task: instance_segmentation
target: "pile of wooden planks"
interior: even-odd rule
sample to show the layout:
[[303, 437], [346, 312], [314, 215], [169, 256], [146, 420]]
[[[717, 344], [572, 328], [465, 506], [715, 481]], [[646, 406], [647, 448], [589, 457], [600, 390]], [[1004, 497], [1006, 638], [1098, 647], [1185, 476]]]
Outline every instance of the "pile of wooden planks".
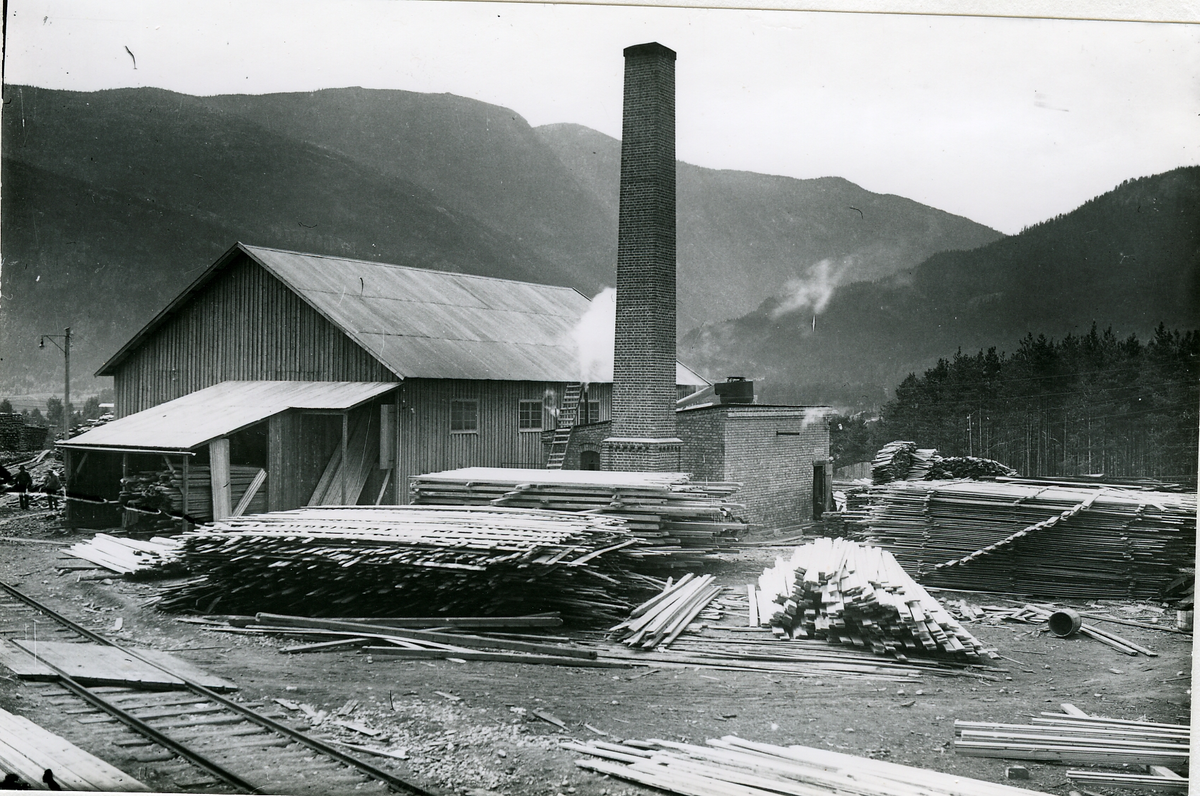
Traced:
[[129, 775], [25, 718], [0, 709], [0, 769], [6, 774], [14, 774], [30, 788], [42, 789], [48, 784], [43, 778], [47, 770], [52, 771], [53, 781], [59, 784], [58, 790], [76, 791], [129, 792], [148, 792], [150, 788]]
[[302, 508], [216, 522], [180, 536], [179, 562], [197, 577], [164, 588], [159, 606], [167, 610], [197, 610], [210, 614], [218, 604], [224, 611], [250, 613], [260, 610], [317, 615], [513, 615], [557, 611], [570, 621], [617, 621], [651, 590], [661, 589], [661, 581], [632, 571], [639, 562], [642, 540], [630, 534], [619, 519], [604, 516], [516, 508], [403, 506]]
[[374, 656], [410, 660], [446, 659], [597, 668], [625, 668], [628, 663], [601, 659], [596, 650], [577, 646], [562, 638], [541, 638], [529, 635], [497, 634], [502, 630], [547, 628], [562, 625], [562, 618], [554, 614], [502, 617], [351, 618], [335, 619], [258, 613], [252, 621], [235, 623], [225, 627], [209, 625], [208, 629], [228, 632], [255, 633], [287, 637], [306, 642], [281, 648], [282, 653], [296, 654], [355, 649]]
[[[172, 516], [185, 516], [196, 523], [212, 520], [212, 493], [210, 468], [206, 465], [192, 465], [185, 469], [174, 465], [169, 470], [140, 472], [122, 478], [119, 499], [122, 505], [136, 510], [154, 512], [161, 511]], [[265, 482], [265, 471], [258, 467], [239, 465], [230, 465], [230, 486], [233, 506], [242, 506], [241, 514], [261, 513], [267, 509], [267, 490]]]
[[[1029, 725], [1017, 725], [986, 722], [955, 721], [954, 752], [964, 756], [1043, 761], [1072, 764], [1090, 764], [1114, 767], [1137, 765], [1146, 766], [1161, 766], [1169, 770], [1182, 769], [1187, 765], [1189, 754], [1190, 728], [1184, 725], [1164, 724], [1138, 720], [1121, 720], [1091, 716], [1065, 703], [1063, 713], [1044, 712]], [[1085, 772], [1069, 772], [1071, 780], [1078, 773], [1089, 779]]]
[[1195, 494], [1019, 481], [903, 482], [870, 488], [870, 504], [852, 538], [890, 550], [904, 568], [926, 585], [944, 588], [1041, 595], [1058, 599], [1134, 599], [1155, 597], [1195, 560], [1197, 503]]
[[978, 663], [989, 663], [994, 656], [902, 569], [893, 556], [885, 550], [847, 540], [822, 537], [795, 549], [789, 561], [780, 558], [760, 576], [757, 588], [752, 583], [747, 587], [751, 621], [771, 626], [779, 637], [816, 638], [851, 645], [902, 658], [910, 654], [923, 654]]
[[90, 540], [76, 543], [62, 551], [66, 554], [87, 561], [120, 574], [125, 574], [165, 565], [175, 560], [179, 551], [179, 543], [175, 539], [160, 537], [142, 540], [113, 536], [99, 532]]
[[693, 482], [686, 473], [657, 473], [519, 469], [475, 467], [417, 476], [411, 479], [411, 497], [416, 504], [505, 506], [594, 513], [624, 519], [630, 532], [650, 543], [640, 548], [640, 556], [658, 556], [661, 563], [673, 566], [692, 566], [705, 560], [706, 554], [735, 540], [748, 526], [737, 518], [742, 507], [730, 501], [740, 484], [725, 482]]
[[815, 796], [819, 794], [854, 794], [858, 796], [897, 796], [901, 794], [923, 794], [930, 796], [1029, 796], [1029, 790], [821, 749], [794, 745], [785, 747], [745, 740], [731, 735], [699, 745], [660, 740], [627, 740], [620, 744], [601, 741], [561, 743], [560, 747], [591, 756], [575, 762], [582, 768], [671, 793], [693, 796]]
[[670, 584], [658, 595], [634, 609], [629, 618], [612, 628], [610, 632], [614, 638], [629, 646], [644, 649], [653, 649], [660, 645], [669, 646], [688, 626], [722, 591], [723, 587], [716, 585], [712, 575], [697, 577], [691, 572]]

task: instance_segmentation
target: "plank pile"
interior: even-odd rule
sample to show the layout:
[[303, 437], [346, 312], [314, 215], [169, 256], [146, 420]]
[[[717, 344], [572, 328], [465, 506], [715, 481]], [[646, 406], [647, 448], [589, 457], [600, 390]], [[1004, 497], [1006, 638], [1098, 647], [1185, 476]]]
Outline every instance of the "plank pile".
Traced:
[[120, 574], [126, 574], [166, 565], [175, 560], [179, 551], [179, 543], [174, 539], [157, 537], [147, 540], [139, 540], [98, 533], [90, 540], [77, 543], [63, 550], [65, 554], [87, 561]]
[[53, 780], [59, 784], [58, 790], [78, 791], [127, 792], [148, 792], [150, 788], [132, 777], [28, 719], [0, 709], [0, 769], [7, 774], [14, 774], [29, 787], [43, 788], [43, 776], [48, 769], [53, 772]]
[[1155, 597], [1195, 560], [1196, 495], [1103, 487], [1070, 486], [1048, 483], [963, 481], [959, 482], [900, 482], [870, 488], [870, 506], [853, 537], [893, 552], [900, 564], [926, 585], [945, 588], [1042, 595], [1062, 599], [1139, 599]]
[[624, 519], [630, 532], [651, 543], [640, 548], [641, 556], [658, 555], [664, 565], [690, 566], [704, 561], [706, 554], [736, 539], [748, 526], [737, 517], [742, 507], [729, 501], [740, 485], [727, 482], [692, 482], [686, 473], [657, 473], [520, 469], [475, 467], [418, 476], [411, 479], [411, 498], [415, 504], [504, 506], [594, 513]]
[[693, 573], [688, 573], [676, 582], [670, 584], [658, 595], [634, 609], [629, 618], [610, 629], [612, 637], [629, 646], [644, 649], [653, 649], [660, 645], [669, 646], [688, 626], [724, 589], [714, 583], [714, 575], [705, 575], [697, 578]]
[[557, 611], [570, 621], [619, 621], [648, 591], [661, 588], [661, 581], [631, 571], [639, 562], [641, 540], [629, 534], [621, 520], [599, 515], [491, 507], [361, 506], [353, 507], [314, 507], [223, 520], [182, 535], [179, 562], [197, 577], [164, 588], [159, 604], [164, 610], [197, 610], [210, 614], [218, 603], [224, 611], [249, 613], [259, 610], [317, 615], [513, 615]]
[[818, 794], [854, 794], [858, 796], [897, 796], [902, 793], [938, 796], [1029, 796], [1030, 790], [821, 749], [795, 745], [786, 747], [749, 741], [733, 736], [708, 740], [705, 746], [661, 740], [627, 740], [619, 744], [600, 741], [561, 743], [560, 747], [591, 756], [575, 762], [582, 768], [671, 793], [699, 796], [814, 796]]
[[[191, 521], [202, 522], [212, 520], [212, 500], [210, 468], [206, 465], [192, 465], [187, 470], [186, 478], [181, 467], [160, 471], [149, 471], [132, 474], [121, 479], [121, 490], [118, 499], [122, 505], [137, 510], [151, 512], [161, 511], [174, 516], [186, 515]], [[230, 485], [233, 504], [238, 504], [255, 481], [259, 481], [258, 487], [251, 500], [242, 513], [261, 513], [267, 508], [267, 490], [259, 475], [262, 469], [252, 466], [230, 465]], [[187, 497], [185, 506], [185, 479]]]
[[879, 450], [872, 463], [872, 479], [874, 484], [879, 485], [905, 480], [911, 481], [961, 479], [986, 479], [1017, 476], [1017, 471], [997, 461], [979, 457], [943, 457], [934, 449], [918, 449], [915, 443], [907, 441], [892, 441]]
[[773, 628], [780, 637], [825, 639], [834, 643], [848, 644], [900, 658], [912, 653], [986, 664], [992, 657], [981, 644], [899, 566], [895, 558], [885, 550], [843, 539], [820, 538], [796, 548], [790, 560], [776, 559], [775, 566], [764, 571], [756, 587], [749, 585], [750, 616]]
[[872, 463], [872, 479], [874, 484], [882, 484], [905, 479], [913, 464], [917, 448], [915, 443], [910, 441], [893, 441], [883, 446], [877, 453]]
[[[1189, 756], [1190, 728], [1185, 725], [1163, 724], [1137, 720], [1123, 720], [1095, 717], [1076, 709], [1061, 713], [1044, 712], [1029, 725], [1015, 725], [986, 722], [955, 721], [954, 752], [964, 756], [1043, 761], [1072, 764], [1091, 764], [1115, 767], [1131, 765], [1160, 766], [1170, 769], [1180, 769], [1186, 766]], [[1073, 771], [1068, 776], [1075, 780]]]
[[629, 665], [621, 661], [601, 660], [596, 650], [579, 647], [562, 638], [542, 638], [526, 635], [489, 635], [483, 633], [511, 629], [541, 629], [562, 625], [562, 618], [555, 614], [502, 617], [434, 617], [352, 618], [330, 619], [260, 613], [251, 620], [224, 627], [209, 625], [209, 630], [282, 636], [307, 642], [282, 648], [282, 653], [295, 654], [355, 649], [373, 656], [410, 660], [448, 659], [599, 668], [623, 668]]

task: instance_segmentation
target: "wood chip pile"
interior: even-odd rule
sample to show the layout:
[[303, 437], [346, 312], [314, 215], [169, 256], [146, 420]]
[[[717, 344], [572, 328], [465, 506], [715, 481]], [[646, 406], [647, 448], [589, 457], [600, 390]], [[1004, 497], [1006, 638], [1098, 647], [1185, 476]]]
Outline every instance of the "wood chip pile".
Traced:
[[819, 538], [796, 549], [788, 561], [778, 557], [774, 566], [762, 572], [756, 590], [751, 584], [751, 616], [757, 615], [760, 624], [772, 626], [777, 635], [793, 638], [816, 638], [863, 648], [902, 659], [911, 654], [943, 657], [974, 663], [989, 663], [992, 657], [977, 640], [900, 567], [893, 555], [884, 550], [843, 539]]
[[651, 590], [661, 589], [661, 581], [632, 571], [641, 562], [640, 539], [629, 534], [621, 520], [602, 516], [533, 510], [480, 507], [314, 507], [235, 518], [206, 525], [181, 536], [180, 563], [197, 577], [164, 588], [159, 606], [164, 609], [251, 613], [261, 610], [314, 615], [512, 615], [558, 611], [569, 621], [617, 621]]
[[664, 564], [690, 567], [704, 560], [707, 554], [736, 539], [748, 526], [738, 518], [741, 506], [730, 501], [740, 484], [725, 482], [692, 482], [686, 473], [651, 473], [588, 471], [558, 471], [476, 467], [418, 476], [411, 479], [411, 498], [415, 504], [485, 505], [596, 513], [625, 520], [629, 531], [651, 543], [641, 549], [643, 555], [658, 554]]
[[1051, 483], [962, 481], [958, 482], [900, 482], [871, 488], [869, 509], [852, 538], [888, 549], [905, 569], [926, 585], [945, 588], [1042, 595], [1062, 599], [1152, 599], [1179, 576], [1180, 569], [1195, 562], [1196, 495], [1106, 487], [1070, 486]]
[[692, 796], [760, 796], [836, 794], [854, 794], [858, 796], [897, 796], [904, 794], [931, 796], [1029, 796], [1030, 790], [816, 748], [795, 745], [787, 747], [749, 741], [732, 735], [699, 745], [660, 740], [627, 740], [619, 744], [600, 741], [561, 743], [560, 747], [590, 756], [575, 763], [582, 768], [667, 792]]

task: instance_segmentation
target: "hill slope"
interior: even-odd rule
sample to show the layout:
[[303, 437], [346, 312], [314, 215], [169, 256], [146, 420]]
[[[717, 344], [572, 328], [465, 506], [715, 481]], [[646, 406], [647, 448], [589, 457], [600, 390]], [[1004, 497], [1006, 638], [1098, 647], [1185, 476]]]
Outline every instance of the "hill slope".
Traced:
[[[743, 172], [707, 169], [680, 162], [677, 169], [679, 312], [681, 332], [709, 321], [739, 317], [788, 285], [809, 287], [818, 292], [846, 283], [876, 279], [911, 268], [936, 252], [952, 249], [971, 249], [999, 239], [999, 233], [969, 220], [895, 196], [875, 194], [845, 180], [833, 177], [805, 180]], [[616, 230], [620, 161], [620, 141], [577, 125], [549, 125], [535, 130], [560, 157], [571, 174], [604, 208], [611, 229]]]
[[679, 355], [714, 374], [735, 373], [760, 378], [765, 396], [778, 401], [831, 401], [860, 406], [877, 405], [887, 388], [960, 348], [969, 353], [990, 346], [1009, 350], [1028, 332], [1056, 337], [1087, 332], [1092, 323], [1148, 338], [1159, 321], [1174, 329], [1200, 327], [1200, 167], [1187, 167], [1151, 177], [1132, 180], [1068, 213], [973, 251], [938, 253], [910, 272], [875, 282], [849, 285], [835, 294], [817, 316], [810, 307], [796, 308], [791, 296], [776, 296], [737, 320], [710, 324], [683, 337]]
[[[85, 93], [6, 85], [3, 139], [3, 292], [0, 298], [1, 385], [6, 392], [57, 386], [62, 362], [35, 347], [37, 335], [71, 325], [75, 338], [73, 376], [81, 381], [233, 241], [567, 285], [589, 294], [614, 281], [619, 143], [582, 127], [533, 128], [508, 109], [449, 95], [356, 89], [259, 96], [192, 97], [158, 89], [126, 89]], [[801, 181], [680, 165], [680, 324], [737, 317], [822, 261], [835, 264], [837, 279], [867, 277], [911, 267], [934, 251], [969, 247], [999, 237], [992, 230], [895, 197], [878, 197], [840, 180]]]

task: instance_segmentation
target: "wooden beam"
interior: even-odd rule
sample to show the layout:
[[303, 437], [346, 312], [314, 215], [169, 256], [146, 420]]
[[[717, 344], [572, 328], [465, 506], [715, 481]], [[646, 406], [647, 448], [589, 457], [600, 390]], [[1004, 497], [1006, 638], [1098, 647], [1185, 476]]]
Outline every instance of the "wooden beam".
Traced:
[[342, 469], [340, 482], [341, 494], [340, 504], [346, 505], [348, 501], [348, 490], [349, 469], [347, 465], [348, 461], [349, 429], [349, 412], [343, 412], [341, 416], [341, 439], [340, 456], [342, 464]]
[[210, 480], [212, 496], [212, 512], [214, 521], [228, 518], [232, 512], [231, 498], [229, 438], [220, 438], [209, 443], [210, 473]]
[[266, 469], [259, 469], [232, 513], [232, 516], [242, 516], [245, 512], [265, 481], [267, 476]]

